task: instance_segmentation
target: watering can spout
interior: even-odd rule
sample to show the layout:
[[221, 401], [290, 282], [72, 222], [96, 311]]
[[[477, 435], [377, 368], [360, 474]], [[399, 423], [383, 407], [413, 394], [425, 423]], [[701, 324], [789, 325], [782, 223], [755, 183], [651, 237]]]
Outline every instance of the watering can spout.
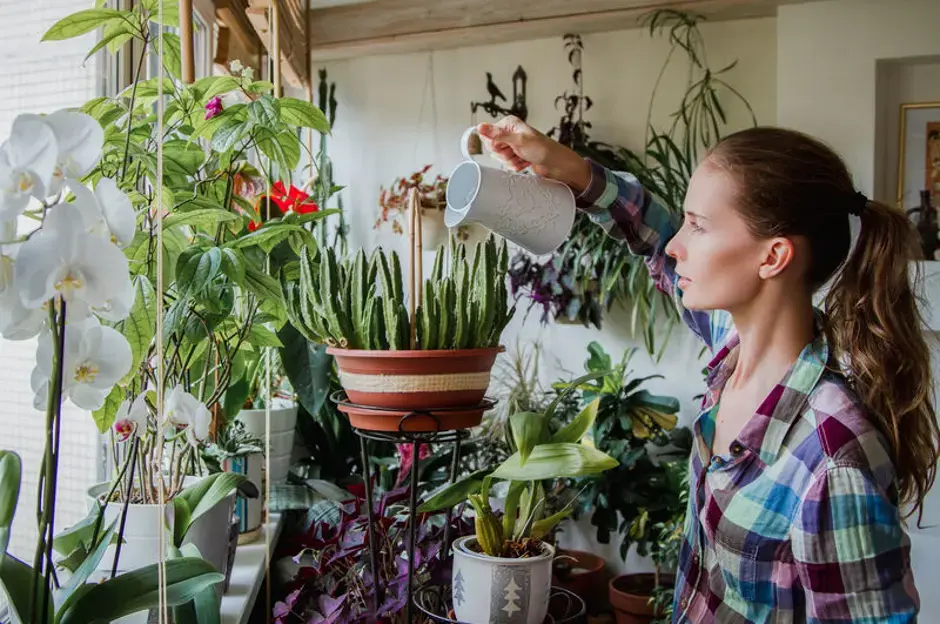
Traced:
[[461, 145], [465, 160], [454, 169], [449, 178], [446, 190], [447, 206], [444, 217], [446, 226], [451, 227], [477, 223], [536, 255], [551, 253], [565, 242], [573, 226], [576, 210], [574, 192], [562, 183], [533, 174], [517, 173], [502, 169], [484, 166], [473, 159], [472, 140], [475, 135], [475, 128], [471, 127], [463, 135]]

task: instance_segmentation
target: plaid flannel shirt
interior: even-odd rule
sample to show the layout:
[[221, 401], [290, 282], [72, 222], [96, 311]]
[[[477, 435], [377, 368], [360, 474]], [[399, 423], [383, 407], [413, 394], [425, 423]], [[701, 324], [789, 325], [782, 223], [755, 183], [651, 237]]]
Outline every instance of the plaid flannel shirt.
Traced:
[[578, 198], [579, 207], [612, 236], [623, 240], [632, 252], [643, 255], [657, 287], [674, 297], [684, 320], [713, 352], [703, 404], [693, 426], [695, 445], [690, 461], [690, 498], [676, 580], [674, 622], [691, 623], [788, 622], [891, 623], [914, 622], [920, 605], [910, 566], [910, 544], [899, 513], [895, 473], [883, 438], [868, 420], [856, 395], [846, 386], [844, 378], [825, 366], [830, 358], [826, 341], [819, 332], [732, 443], [729, 453], [712, 456], [716, 408], [723, 387], [737, 362], [739, 338], [727, 313], [683, 310], [672, 258], [665, 256], [664, 247], [677, 230], [675, 219], [630, 174], [614, 173], [591, 161], [592, 183]]

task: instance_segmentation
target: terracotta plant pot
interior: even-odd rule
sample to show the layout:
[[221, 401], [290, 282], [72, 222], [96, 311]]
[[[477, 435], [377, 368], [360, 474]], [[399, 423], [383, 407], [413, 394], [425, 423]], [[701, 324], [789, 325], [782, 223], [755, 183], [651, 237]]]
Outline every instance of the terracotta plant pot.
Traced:
[[[389, 414], [368, 410], [371, 418], [395, 419], [393, 424], [377, 428], [381, 430], [397, 430], [401, 416], [411, 410], [434, 408], [468, 408], [463, 411], [435, 413], [439, 427], [430, 419], [426, 419], [430, 429], [408, 428], [413, 431], [464, 428], [466, 422], [477, 417], [468, 411], [480, 411], [477, 407], [483, 399], [490, 382], [491, 370], [502, 347], [456, 350], [353, 350], [333, 347], [326, 351], [336, 359], [341, 383], [351, 403], [394, 412]], [[353, 410], [344, 405], [351, 418], [362, 416], [364, 410]]]
[[606, 610], [608, 575], [606, 568], [606, 561], [601, 557], [590, 552], [564, 549], [559, 549], [553, 568], [553, 585], [562, 587], [578, 595], [585, 603], [591, 613], [598, 612]]
[[[609, 600], [615, 612], [617, 624], [648, 624], [662, 615], [654, 610], [650, 600], [655, 584], [655, 576], [651, 573], [621, 575], [611, 580], [609, 586]], [[674, 577], [666, 575], [660, 575], [660, 583], [667, 586], [674, 586]]]

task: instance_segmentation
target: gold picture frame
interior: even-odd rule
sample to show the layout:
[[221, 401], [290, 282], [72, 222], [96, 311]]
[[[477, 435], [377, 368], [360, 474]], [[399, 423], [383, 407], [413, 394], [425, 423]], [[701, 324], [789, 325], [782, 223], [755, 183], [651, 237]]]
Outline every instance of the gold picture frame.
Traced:
[[[898, 153], [897, 188], [896, 200], [898, 206], [905, 210], [920, 206], [920, 191], [926, 188], [930, 188], [934, 206], [940, 205], [940, 101], [933, 102], [905, 103], [900, 106]], [[923, 163], [922, 167], [914, 165], [914, 162]]]

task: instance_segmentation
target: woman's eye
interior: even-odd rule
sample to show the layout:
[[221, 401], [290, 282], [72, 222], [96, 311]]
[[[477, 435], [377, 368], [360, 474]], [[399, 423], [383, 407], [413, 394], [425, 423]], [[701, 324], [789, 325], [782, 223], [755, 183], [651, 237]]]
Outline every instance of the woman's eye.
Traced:
[[694, 222], [692, 221], [688, 221], [687, 223], [692, 231], [698, 233], [704, 231], [703, 229]]

